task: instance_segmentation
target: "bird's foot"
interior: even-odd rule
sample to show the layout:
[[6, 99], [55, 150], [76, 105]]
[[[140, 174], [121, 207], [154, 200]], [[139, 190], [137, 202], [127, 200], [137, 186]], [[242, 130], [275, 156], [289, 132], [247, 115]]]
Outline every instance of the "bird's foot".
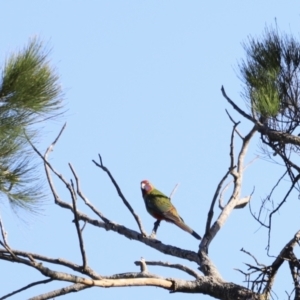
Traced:
[[156, 232], [152, 232], [150, 236], [149, 237], [149, 238], [156, 239]]

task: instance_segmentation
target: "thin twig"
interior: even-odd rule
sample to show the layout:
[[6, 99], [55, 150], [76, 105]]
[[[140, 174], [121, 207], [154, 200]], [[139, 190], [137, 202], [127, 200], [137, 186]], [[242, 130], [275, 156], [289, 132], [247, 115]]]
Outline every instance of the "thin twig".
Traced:
[[262, 205], [260, 207], [259, 214], [258, 212], [258, 217], [255, 216], [253, 212], [250, 203], [249, 206], [250, 212], [252, 216], [260, 225], [264, 227], [269, 228], [269, 225], [267, 225], [260, 220], [261, 213], [266, 201], [271, 199], [271, 197], [273, 193], [283, 179], [287, 173], [288, 171], [286, 170], [273, 187], [271, 191], [268, 196], [264, 199]]
[[233, 180], [230, 180], [230, 181], [226, 183], [226, 184], [223, 188], [221, 192], [218, 194], [220, 194], [219, 199], [219, 208], [222, 210], [224, 208], [223, 201], [223, 196], [226, 191], [233, 182]]
[[[232, 174], [235, 173], [234, 187], [230, 198], [228, 202], [223, 209], [217, 219], [211, 227], [207, 227], [207, 231], [206, 235], [207, 239], [205, 242], [200, 244], [199, 255], [203, 255], [203, 253], [208, 253], [208, 249], [209, 245], [213, 239], [225, 223], [233, 209], [235, 208], [239, 201], [241, 192], [242, 185], [243, 173], [244, 169], [243, 164], [248, 148], [250, 141], [254, 135], [256, 131], [256, 127], [254, 125], [253, 127], [243, 140], [240, 152], [239, 153], [237, 161], [237, 170], [233, 170], [227, 171], [226, 175], [230, 173]], [[200, 270], [205, 269], [204, 267]]]
[[266, 265], [259, 263], [255, 256], [249, 252], [245, 250], [243, 248], [239, 251], [241, 251], [252, 257], [255, 262], [258, 266], [264, 267], [268, 267]]
[[233, 108], [237, 111], [243, 116], [247, 119], [254, 123], [256, 123], [255, 121], [251, 116], [246, 113], [235, 104], [227, 95], [223, 86], [221, 87], [221, 91], [226, 100], [231, 104]]
[[[236, 128], [239, 124], [241, 122], [235, 122], [233, 127], [231, 135], [230, 150], [230, 168], [233, 168], [235, 159], [234, 158], [234, 133], [236, 129]], [[233, 174], [234, 176], [234, 173]]]
[[179, 183], [177, 183], [173, 189], [169, 197], [170, 199], [171, 200], [179, 186]]
[[125, 205], [131, 213], [136, 221], [140, 230], [140, 231], [143, 236], [147, 236], [147, 235], [143, 228], [140, 218], [135, 212], [128, 201], [127, 201], [120, 188], [116, 181], [108, 169], [103, 165], [102, 158], [100, 154], [98, 154], [100, 163], [98, 163], [94, 160], [92, 160], [96, 166], [97, 166], [101, 169], [108, 175], [116, 190], [119, 196], [122, 200]]
[[[74, 221], [76, 228], [77, 233], [79, 241], [80, 249], [83, 262], [83, 270], [85, 270], [87, 266], [87, 261], [85, 249], [83, 240], [82, 233], [79, 222], [79, 218], [78, 217], [77, 212], [76, 195], [74, 190], [72, 193], [71, 191], [71, 196], [73, 204]], [[72, 183], [72, 187], [73, 185], [73, 181], [71, 181]], [[70, 164], [69, 165], [70, 167]]]
[[[160, 266], [172, 268], [180, 270], [192, 276], [197, 279], [202, 277], [201, 274], [186, 266], [179, 264], [173, 264], [168, 262], [156, 261], [149, 261], [145, 260], [145, 263], [148, 265], [156, 266]], [[141, 261], [136, 261], [135, 264], [137, 265], [141, 265]]]
[[271, 233], [272, 217], [274, 216], [272, 215], [276, 213], [287, 199], [289, 195], [293, 189], [295, 185], [299, 180], [300, 179], [300, 175], [299, 173], [292, 183], [291, 187], [290, 188], [283, 199], [275, 209], [270, 213], [269, 218], [268, 238], [267, 253], [269, 256], [270, 245]]
[[[225, 109], [226, 112], [228, 116], [233, 123], [238, 125], [240, 122], [235, 122], [229, 113], [227, 109]], [[235, 131], [239, 136], [243, 141], [244, 138], [240, 132], [239, 132], [237, 128], [235, 128]]]
[[[225, 192], [234, 181], [234, 179], [232, 179], [226, 184], [220, 193], [219, 202], [219, 208], [222, 209], [224, 208], [223, 201], [223, 195]], [[254, 158], [249, 162], [247, 164], [244, 168], [243, 170], [245, 171], [252, 163], [260, 157], [258, 156], [257, 156]], [[247, 204], [249, 202], [251, 197], [254, 192], [254, 189], [249, 197], [248, 195], [246, 198], [250, 198], [247, 200]], [[240, 201], [235, 208], [242, 208], [239, 206], [241, 203]], [[245, 201], [245, 198], [244, 199]]]
[[0, 239], [0, 244], [15, 258], [16, 258], [15, 255], [9, 245], [7, 239], [7, 234], [4, 228], [4, 227], [1, 216], [0, 217], [0, 224], [1, 234], [3, 239], [3, 243]]
[[231, 173], [232, 169], [229, 169], [226, 173], [221, 180], [218, 185], [211, 203], [210, 210], [209, 209], [206, 225], [206, 230], [205, 235], [207, 235], [209, 231], [211, 224], [214, 213], [214, 206], [218, 196], [223, 184], [230, 173]]
[[62, 133], [66, 126], [66, 122], [58, 134], [58, 135], [54, 141], [47, 149], [44, 156], [42, 156], [42, 155], [38, 150], [32, 143], [26, 134], [25, 132], [25, 135], [28, 141], [36, 153], [43, 159], [46, 173], [49, 184], [55, 199], [55, 202], [60, 205], [64, 207], [67, 205], [61, 201], [60, 200], [58, 195], [55, 190], [49, 170], [49, 169], [64, 182], [66, 186], [70, 193], [72, 199], [73, 205], [73, 211], [72, 209], [75, 219], [75, 223], [79, 240], [81, 253], [82, 254], [83, 262], [83, 269], [85, 270], [87, 266], [87, 261], [81, 232], [78, 218], [77, 214], [76, 201], [76, 194], [73, 187], [73, 183], [71, 180], [71, 186], [69, 183], [62, 175], [55, 171], [51, 164], [47, 161], [47, 157], [50, 152], [53, 151], [55, 145]]
[[43, 161], [44, 163], [47, 180], [49, 184], [52, 193], [54, 197], [55, 203], [65, 208], [69, 208], [67, 203], [61, 201], [59, 196], [54, 186], [50, 172], [50, 169], [67, 187], [69, 183], [66, 181], [62, 175], [58, 173], [48, 161], [47, 159], [48, 155], [53, 149], [56, 143], [60, 137], [66, 126], [66, 122], [58, 134], [58, 135], [52, 143], [47, 149], [44, 155], [44, 157], [39, 151], [33, 144], [27, 135], [24, 133], [27, 140], [33, 149]]
[[27, 289], [40, 284], [45, 284], [50, 282], [54, 280], [52, 279], [47, 279], [45, 280], [37, 281], [27, 285], [19, 289], [12, 292], [1, 297], [0, 300], [3, 300], [10, 297]]
[[81, 190], [79, 177], [78, 177], [76, 172], [73, 166], [69, 163], [70, 168], [72, 172], [76, 182], [76, 191], [77, 193], [87, 206], [91, 208], [91, 210], [105, 222], [107, 223], [110, 222], [99, 210], [95, 207], [94, 206], [83, 193]]
[[1, 259], [13, 262], [18, 262], [27, 264], [27, 260], [23, 259], [22, 257], [28, 258], [31, 262], [36, 263], [35, 259], [36, 260], [58, 265], [66, 267], [95, 279], [101, 279], [102, 277], [90, 268], [88, 267], [84, 270], [83, 271], [82, 266], [80, 266], [74, 263], [64, 259], [60, 258], [53, 258], [38, 254], [34, 253], [16, 250], [14, 250], [14, 252], [17, 257], [12, 257], [5, 255], [9, 252], [8, 251], [2, 250], [0, 248], [0, 257]]

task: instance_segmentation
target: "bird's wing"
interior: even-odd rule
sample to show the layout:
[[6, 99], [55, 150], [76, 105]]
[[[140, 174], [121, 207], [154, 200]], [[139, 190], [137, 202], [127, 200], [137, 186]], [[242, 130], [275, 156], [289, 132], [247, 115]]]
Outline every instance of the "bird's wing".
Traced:
[[179, 223], [184, 223], [184, 221], [180, 216], [177, 211], [175, 207], [172, 204], [172, 207], [167, 211], [163, 213], [164, 216], [166, 221], [168, 221], [176, 224]]
[[149, 209], [154, 211], [158, 213], [164, 213], [169, 211], [173, 206], [168, 197], [159, 191], [155, 189], [154, 188], [145, 198], [146, 204]]
[[155, 189], [149, 194], [149, 209], [155, 214], [160, 214], [165, 220], [173, 223], [177, 223], [184, 222], [182, 218], [179, 215], [176, 209], [173, 205], [168, 197], [159, 191]]

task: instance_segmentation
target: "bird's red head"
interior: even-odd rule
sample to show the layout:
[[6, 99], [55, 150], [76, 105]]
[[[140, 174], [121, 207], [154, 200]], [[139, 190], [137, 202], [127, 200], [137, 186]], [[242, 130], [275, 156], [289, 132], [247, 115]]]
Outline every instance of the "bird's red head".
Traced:
[[142, 182], [141, 180], [141, 188], [143, 195], [146, 194], [147, 194], [153, 190], [154, 188], [152, 184], [147, 180], [143, 180]]

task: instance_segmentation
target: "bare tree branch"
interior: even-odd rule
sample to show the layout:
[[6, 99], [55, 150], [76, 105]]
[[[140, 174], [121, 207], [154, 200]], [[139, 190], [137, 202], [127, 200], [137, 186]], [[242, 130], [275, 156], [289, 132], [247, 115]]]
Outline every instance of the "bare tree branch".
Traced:
[[[113, 222], [107, 223], [103, 223], [100, 221], [92, 219], [79, 211], [77, 211], [78, 218], [94, 226], [117, 232], [122, 235], [126, 236], [127, 238], [136, 240], [156, 249], [159, 251], [169, 255], [178, 256], [195, 262], [199, 264], [200, 263], [199, 258], [195, 252], [187, 250], [182, 249], [164, 244], [157, 240], [150, 238], [143, 234], [139, 234], [135, 231], [129, 229], [124, 226], [118, 224]], [[57, 172], [47, 160], [49, 149], [53, 149], [53, 142], [47, 150], [44, 158], [31, 142], [33, 148], [43, 160], [45, 164], [45, 168], [47, 176], [48, 181], [52, 192], [54, 196], [56, 203], [62, 207], [71, 210], [73, 213], [73, 206], [68, 203], [61, 201], [59, 195], [57, 194], [52, 181], [50, 173], [50, 169], [68, 188], [69, 183], [65, 180], [63, 176]], [[117, 184], [107, 168], [103, 166], [104, 170], [115, 184], [116, 189], [120, 192], [119, 196], [121, 195], [126, 200], [122, 194]], [[100, 166], [98, 163], [94, 162], [97, 166], [98, 164], [101, 169], [102, 160], [100, 160]], [[59, 135], [60, 136], [63, 129], [62, 129]], [[58, 138], [54, 141], [57, 142]]]
[[37, 285], [42, 284], [48, 283], [54, 280], [50, 279], [45, 279], [47, 280], [43, 280], [35, 282], [34, 282], [23, 287], [10, 293], [5, 295], [0, 298], [0, 300], [3, 300], [10, 297], [27, 289]]
[[233, 127], [231, 135], [230, 150], [230, 168], [233, 169], [234, 167], [234, 160], [235, 162], [234, 155], [234, 133], [236, 129], [236, 128], [239, 124], [239, 122], [237, 123], [235, 123]]
[[4, 228], [4, 224], [3, 226], [1, 215], [0, 218], [0, 228], [3, 241], [3, 246], [5, 246], [3, 247], [8, 246], [7, 235], [7, 234]]
[[55, 145], [60, 137], [66, 126], [66, 122], [58, 134], [58, 135], [52, 143], [47, 149], [44, 155], [44, 157], [33, 144], [25, 133], [27, 140], [33, 149], [44, 162], [45, 170], [48, 182], [52, 193], [54, 197], [55, 203], [62, 207], [67, 208], [68, 208], [69, 204], [62, 201], [61, 201], [55, 188], [50, 174], [50, 170], [63, 182], [64, 182], [67, 187], [69, 184], [63, 177], [62, 175], [55, 171], [55, 170], [52, 166], [47, 160], [48, 154], [53, 151]]
[[175, 193], [177, 190], [179, 186], [179, 183], [177, 183], [173, 189], [169, 197], [171, 200], [172, 198], [175, 194]]
[[222, 93], [225, 98], [231, 105], [235, 110], [239, 112], [239, 114], [249, 120], [256, 125], [257, 131], [264, 135], [268, 136], [268, 138], [274, 142], [280, 142], [286, 144], [290, 144], [300, 146], [300, 137], [298, 136], [287, 133], [274, 130], [271, 129], [264, 124], [265, 125], [262, 124], [246, 113], [235, 104], [227, 95], [223, 86], [221, 88]]
[[269, 228], [269, 225], [267, 225], [260, 220], [261, 213], [266, 201], [271, 199], [271, 197], [276, 188], [278, 187], [280, 183], [283, 179], [287, 173], [288, 172], [287, 169], [275, 184], [271, 190], [271, 191], [268, 196], [264, 199], [259, 211], [258, 216], [259, 217], [256, 217], [251, 208], [251, 203], [249, 206], [250, 212], [253, 217], [257, 222], [264, 227]]
[[94, 206], [82, 192], [80, 186], [80, 181], [74, 168], [72, 165], [73, 164], [69, 164], [70, 167], [76, 182], [76, 185], [77, 193], [87, 206], [91, 208], [94, 213], [98, 216], [105, 222], [111, 222]]
[[213, 209], [216, 201], [221, 189], [223, 184], [233, 169], [229, 168], [229, 169], [223, 177], [219, 183], [215, 192], [213, 199], [211, 203], [210, 210], [209, 209], [206, 225], [206, 229], [205, 234], [206, 236], [209, 232], [209, 231], [211, 224], [212, 219], [214, 214], [214, 210]]
[[229, 216], [231, 212], [238, 204], [240, 198], [244, 167], [243, 164], [244, 160], [250, 141], [254, 135], [256, 131], [255, 125], [250, 132], [246, 135], [243, 141], [241, 149], [238, 156], [237, 166], [237, 170], [232, 170], [231, 173], [234, 178], [234, 186], [232, 194], [228, 202], [223, 209], [220, 214], [218, 218], [210, 229], [208, 234], [206, 235], [207, 241], [201, 243], [201, 247], [206, 247], [206, 254], [209, 245], [211, 241], [212, 241], [214, 237], [224, 224]]
[[241, 209], [243, 208], [249, 203], [251, 199], [251, 195], [248, 196], [243, 198], [242, 198], [239, 200], [235, 207], [235, 209]]
[[146, 259], [142, 258], [141, 259], [139, 262], [139, 264], [137, 264], [137, 262], [134, 263], [137, 265], [140, 265], [141, 267], [141, 273], [148, 273], [147, 265], [145, 260]]
[[[85, 270], [87, 266], [87, 259], [84, 244], [82, 234], [82, 232], [80, 228], [79, 219], [77, 214], [76, 195], [74, 190], [72, 188], [72, 192], [70, 191], [73, 204], [74, 221], [76, 228], [77, 233], [79, 241], [80, 248], [83, 264], [82, 268]], [[73, 187], [73, 183], [72, 181], [72, 185]], [[70, 167], [70, 164], [69, 165]]]
[[143, 234], [141, 235], [147, 236], [146, 232], [144, 230], [140, 219], [124, 196], [119, 186], [110, 172], [103, 164], [102, 159], [100, 154], [98, 154], [100, 163], [98, 163], [94, 160], [92, 160], [96, 166], [97, 166], [105, 172], [109, 177], [111, 181], [116, 189], [119, 196], [122, 200], [125, 205], [129, 210], [133, 216], [137, 223], [141, 233]]
[[[148, 265], [157, 266], [169, 267], [170, 268], [178, 269], [196, 278], [197, 279], [201, 277], [201, 274], [200, 274], [192, 269], [186, 266], [179, 264], [172, 264], [168, 262], [156, 261], [146, 261], [144, 262]], [[141, 265], [141, 263], [140, 261], [136, 261], [135, 264], [137, 265]]]
[[15, 256], [8, 243], [7, 238], [7, 234], [4, 228], [4, 227], [1, 216], [0, 217], [0, 229], [3, 241], [3, 243], [0, 239], [0, 245], [2, 245], [14, 258]]
[[283, 199], [276, 208], [270, 213], [269, 218], [268, 236], [268, 240], [267, 251], [269, 255], [270, 246], [271, 232], [272, 222], [272, 218], [274, 214], [278, 211], [283, 204], [284, 203], [285, 203], [288, 197], [293, 189], [295, 185], [299, 180], [300, 179], [300, 175], [299, 173], [292, 183], [290, 188]]
[[266, 269], [267, 266], [258, 262], [258, 261], [254, 255], [247, 251], [242, 248], [240, 251], [241, 251], [252, 257], [255, 262], [258, 266], [265, 267]]
[[294, 299], [297, 300], [299, 300], [300, 298], [300, 288], [299, 275], [300, 265], [299, 261], [295, 255], [292, 249], [290, 249], [289, 258], [290, 258], [288, 262], [289, 264], [290, 269], [294, 284], [294, 289], [295, 295]]
[[89, 286], [81, 284], [72, 284], [72, 285], [65, 287], [37, 296], [31, 298], [28, 300], [41, 300], [52, 299], [56, 299], [53, 297], [56, 297], [71, 293], [72, 292], [77, 292], [84, 289], [91, 288], [91, 286]]
[[221, 91], [226, 100], [230, 103], [235, 110], [239, 112], [239, 114], [240, 114], [247, 119], [254, 123], [256, 123], [254, 119], [249, 115], [246, 113], [235, 104], [227, 95], [223, 86], [221, 87]]
[[[226, 112], [228, 116], [233, 123], [237, 125], [241, 123], [239, 122], [235, 122], [229, 113], [227, 109], [225, 109]], [[240, 132], [238, 130], [236, 125], [235, 131], [243, 141], [244, 138]]]
[[[59, 258], [52, 258], [38, 254], [35, 253], [16, 250], [14, 250], [15, 255], [16, 256], [12, 258], [12, 257], [7, 255], [7, 251], [0, 249], [0, 259], [11, 261], [20, 262], [17, 260], [21, 257], [28, 258], [30, 262], [31, 261], [35, 262], [35, 260], [38, 260], [49, 263], [54, 264], [60, 265], [71, 269], [77, 272], [82, 273], [94, 279], [98, 279], [102, 278], [100, 275], [93, 270], [87, 266], [83, 271], [82, 267], [65, 259]], [[20, 263], [25, 263], [21, 259]], [[27, 261], [26, 259], [25, 262]]]
[[277, 272], [284, 261], [285, 260], [289, 257], [289, 252], [292, 249], [299, 243], [300, 239], [300, 231], [298, 231], [290, 241], [286, 244], [272, 264], [270, 270], [269, 279], [264, 290], [264, 293], [268, 294], [270, 292], [275, 280], [275, 275], [276, 277]]

